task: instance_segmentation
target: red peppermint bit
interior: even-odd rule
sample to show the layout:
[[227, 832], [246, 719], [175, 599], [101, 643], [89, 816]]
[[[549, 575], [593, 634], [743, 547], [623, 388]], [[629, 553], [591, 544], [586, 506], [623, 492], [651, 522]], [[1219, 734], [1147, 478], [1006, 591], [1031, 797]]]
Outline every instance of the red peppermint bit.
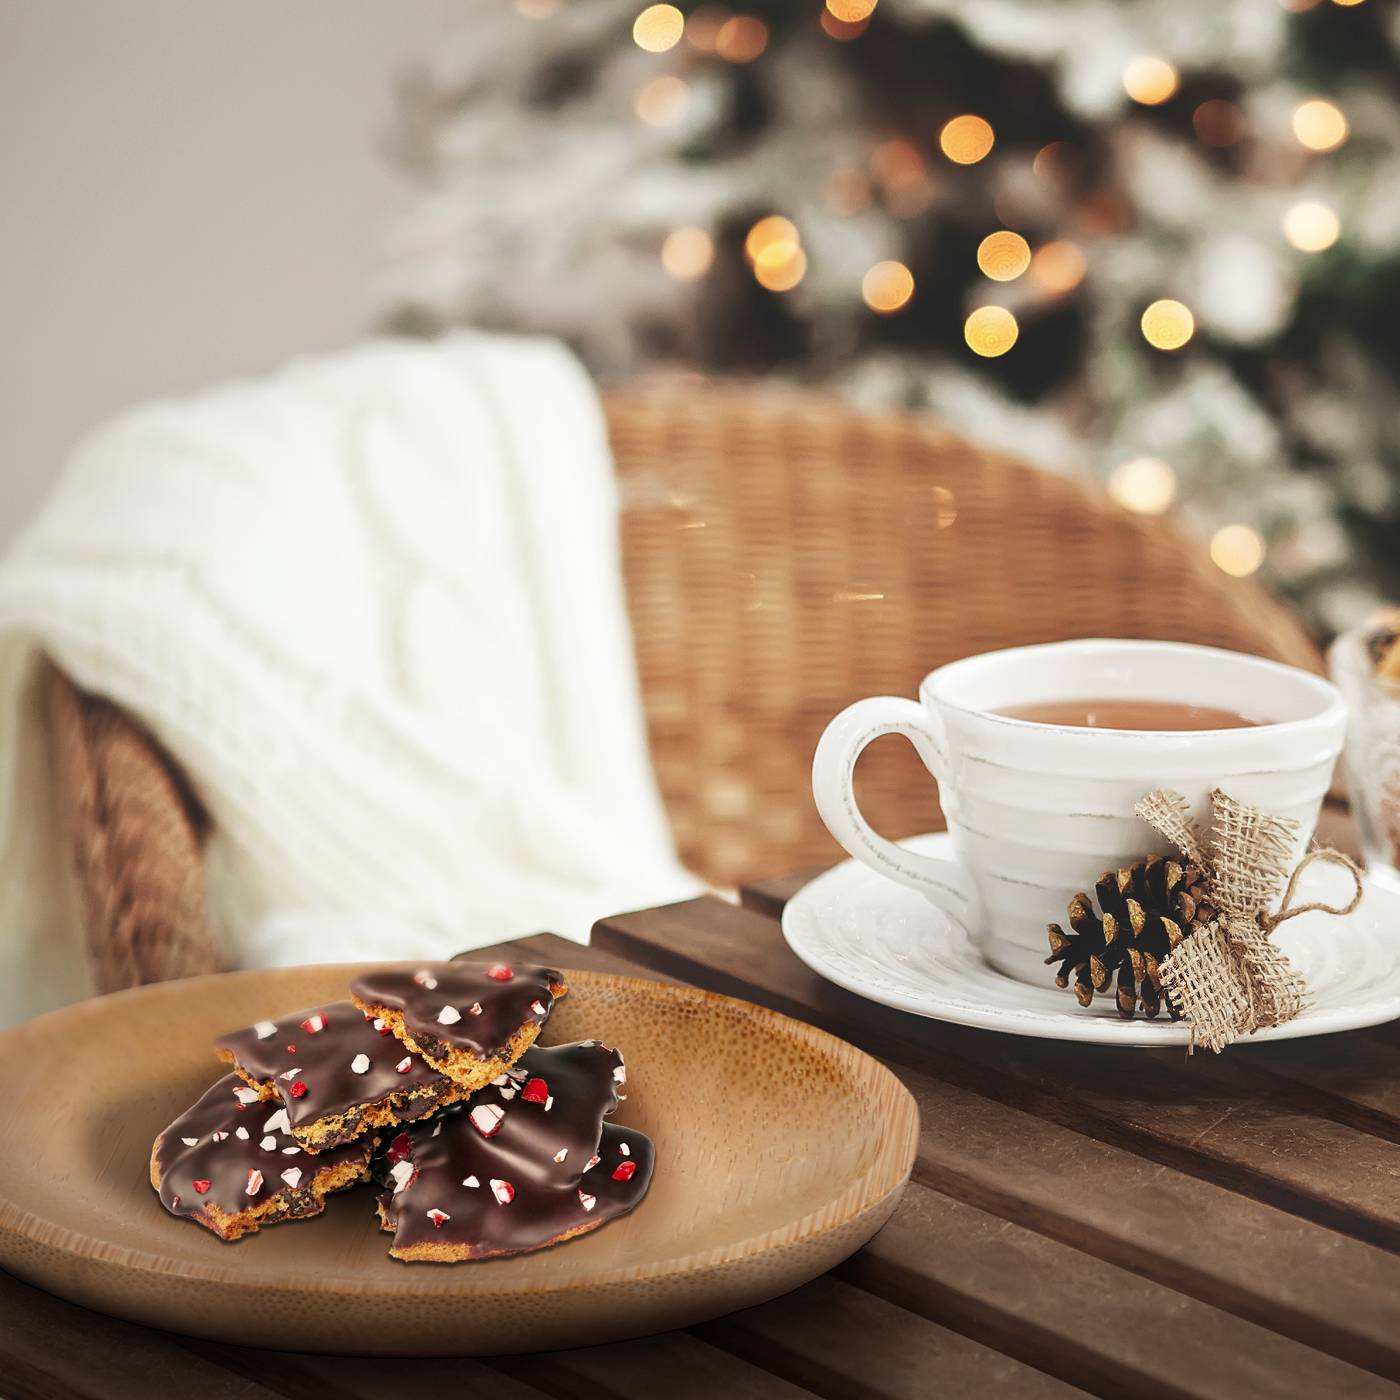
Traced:
[[286, 1051], [292, 1054], [296, 1053], [296, 1045], [290, 1042], [286, 1047]]
[[254, 1196], [262, 1189], [264, 1179], [261, 1171], [255, 1168], [249, 1170], [245, 1192], [249, 1196]]
[[412, 1064], [411, 1057], [405, 1056], [396, 1066], [397, 1073], [404, 1074], [411, 1070]]
[[411, 1140], [407, 1132], [399, 1133], [391, 1142], [386, 1155], [391, 1165], [409, 1157], [411, 1152]]
[[529, 1080], [521, 1092], [522, 1101], [533, 1103], [543, 1103], [550, 1097], [547, 1082], [537, 1077]]
[[513, 979], [515, 975], [511, 967], [504, 965], [496, 965], [488, 969], [487, 976], [494, 980], [505, 982]]
[[196, 1192], [200, 1194], [205, 1194], [209, 1189], [211, 1184], [209, 1179], [194, 1179], [192, 1183]]
[[435, 1208], [427, 1211], [427, 1216], [433, 1223], [436, 1228], [440, 1229], [443, 1223], [451, 1218], [450, 1215], [439, 1209]]
[[509, 1181], [498, 1179], [491, 1179], [490, 1187], [497, 1202], [502, 1205], [511, 1204], [515, 1195], [515, 1189]]
[[616, 1168], [612, 1174], [613, 1180], [624, 1181], [630, 1180], [635, 1175], [636, 1167], [635, 1161], [629, 1160], [623, 1160]]
[[542, 1002], [537, 999], [530, 1004], [530, 1009], [534, 1015], [542, 1017], [546, 1015], [546, 1009]]
[[326, 1018], [323, 1014], [317, 1013], [305, 1019], [300, 1024], [301, 1028], [309, 1033], [318, 1033], [324, 1029], [327, 1023]]
[[304, 1096], [308, 1091], [306, 1083], [298, 1079], [290, 1084], [288, 1091], [293, 1098], [299, 1098]]
[[596, 1204], [596, 1197], [579, 1189], [578, 1196], [580, 1203], [585, 1211], [592, 1211]]

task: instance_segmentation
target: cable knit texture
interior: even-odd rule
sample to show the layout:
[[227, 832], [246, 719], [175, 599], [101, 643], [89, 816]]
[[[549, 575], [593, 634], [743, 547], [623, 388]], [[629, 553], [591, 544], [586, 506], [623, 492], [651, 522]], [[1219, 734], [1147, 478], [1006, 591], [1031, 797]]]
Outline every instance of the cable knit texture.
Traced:
[[548, 928], [582, 941], [599, 915], [695, 894], [700, 885], [677, 864], [651, 771], [620, 577], [615, 488], [603, 420], [591, 385], [570, 355], [555, 343], [460, 333], [435, 343], [377, 342], [341, 355], [296, 362], [273, 378], [131, 412], [87, 440], [0, 570], [0, 1022], [41, 1011], [90, 991], [77, 907], [53, 797], [34, 662], [43, 650], [82, 688], [101, 693], [143, 720], [181, 764], [213, 820], [207, 869], [212, 926], [232, 966], [442, 954]]

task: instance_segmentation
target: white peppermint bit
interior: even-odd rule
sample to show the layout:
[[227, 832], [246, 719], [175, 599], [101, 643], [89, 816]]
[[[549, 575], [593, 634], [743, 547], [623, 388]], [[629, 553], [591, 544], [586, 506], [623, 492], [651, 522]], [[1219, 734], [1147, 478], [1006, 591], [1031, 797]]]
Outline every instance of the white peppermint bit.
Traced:
[[624, 1157], [630, 1157], [630, 1148], [626, 1142], [622, 1142], [619, 1146], [620, 1153]]
[[518, 1091], [513, 1085], [499, 1089], [499, 1094], [502, 1099], [509, 1101], [515, 1097]]
[[259, 1096], [256, 1090], [246, 1086], [240, 1086], [234, 1088], [233, 1092], [236, 1099], [241, 1103], [245, 1105], [258, 1101]]
[[551, 1110], [554, 1102], [554, 1098], [552, 1095], [548, 1095], [544, 1104], [544, 1109], [546, 1112]]
[[530, 1004], [530, 1008], [534, 1015], [542, 1017], [546, 1015], [546, 1007], [537, 999]]
[[500, 1179], [491, 1179], [490, 1187], [498, 1204], [505, 1205], [509, 1204], [513, 1201], [515, 1193], [514, 1187], [510, 1182]]
[[293, 1079], [302, 1072], [300, 1067], [293, 1067], [281, 1073], [278, 1077], [285, 1081], [289, 1081]]
[[369, 1058], [366, 1054], [362, 1053], [355, 1056], [351, 1063], [351, 1067], [352, 1071], [358, 1074], [364, 1074], [370, 1069], [370, 1062]]
[[590, 1159], [582, 1171], [585, 1173], [593, 1169], [599, 1162], [601, 1160], [599, 1156], [595, 1154]]
[[561, 1148], [553, 1157], [554, 1163], [563, 1163], [566, 1159], [568, 1155], [568, 1148]]
[[216, 1130], [211, 1135], [211, 1140], [215, 1142], [221, 1142], [227, 1138], [230, 1134], [225, 1130]]
[[585, 1211], [592, 1211], [596, 1204], [596, 1197], [585, 1192], [580, 1189], [578, 1192], [578, 1197], [582, 1206]]
[[411, 1161], [405, 1159], [397, 1162], [392, 1166], [389, 1173], [394, 1183], [393, 1194], [396, 1195], [404, 1189], [415, 1174], [415, 1170]]
[[509, 1072], [504, 1072], [494, 1078], [491, 1082], [494, 1087], [500, 1087], [510, 1083], [510, 1076]]
[[261, 1171], [255, 1168], [249, 1170], [245, 1192], [249, 1197], [254, 1196], [261, 1190], [264, 1179]]
[[469, 1119], [472, 1124], [483, 1137], [490, 1138], [499, 1130], [504, 1117], [504, 1111], [498, 1104], [478, 1104], [469, 1111]]
[[281, 1172], [281, 1179], [290, 1187], [294, 1189], [299, 1185], [302, 1175], [301, 1169], [295, 1167], [291, 1167]]
[[181, 1141], [184, 1145], [192, 1147], [198, 1144], [198, 1137], [182, 1137]]
[[277, 1149], [277, 1138], [270, 1134], [263, 1137], [260, 1143], [260, 1148], [265, 1151], [273, 1151]]
[[620, 1085], [625, 1084], [627, 1079], [625, 1065], [619, 1064], [613, 1068], [612, 1076], [615, 1082]]
[[248, 1131], [244, 1126], [240, 1126], [235, 1129], [235, 1135], [242, 1140], [247, 1140], [251, 1137]]
[[469, 1009], [469, 1014], [480, 1016], [482, 1013], [483, 1015], [481, 1003], [475, 1001]]
[[436, 1228], [441, 1228], [442, 1224], [451, 1219], [450, 1215], [440, 1209], [434, 1208], [426, 1212], [427, 1216], [433, 1223]]
[[277, 1026], [273, 1021], [263, 1020], [255, 1024], [254, 1029], [258, 1039], [262, 1040], [272, 1037], [277, 1031]]
[[474, 1189], [478, 1189], [480, 1184], [478, 1178], [474, 1175], [470, 1175], [462, 1180], [462, 1186]]
[[282, 1107], [269, 1117], [263, 1126], [265, 1132], [281, 1132], [290, 1134], [291, 1130], [286, 1108]]
[[413, 1064], [410, 1056], [405, 1056], [396, 1066], [397, 1072], [401, 1074], [407, 1073]]
[[301, 1153], [301, 1148], [297, 1146], [290, 1146], [282, 1149], [282, 1155], [295, 1155]]
[[431, 990], [436, 988], [438, 984], [436, 978], [432, 976], [430, 972], [426, 970], [420, 970], [413, 975], [413, 981], [418, 985], [426, 989]]
[[460, 1012], [454, 1007], [450, 1005], [445, 1005], [440, 1011], [437, 1018], [438, 1022], [442, 1024], [448, 1025], [457, 1023], [461, 1018]]

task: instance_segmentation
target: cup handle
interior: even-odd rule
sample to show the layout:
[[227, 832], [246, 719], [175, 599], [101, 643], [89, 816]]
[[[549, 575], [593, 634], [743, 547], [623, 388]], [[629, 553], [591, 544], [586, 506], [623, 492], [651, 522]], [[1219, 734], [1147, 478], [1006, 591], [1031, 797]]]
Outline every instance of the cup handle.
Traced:
[[873, 697], [856, 702], [832, 719], [818, 744], [813, 763], [813, 791], [819, 813], [832, 835], [851, 856], [883, 875], [921, 893], [976, 935], [982, 926], [981, 900], [962, 868], [954, 862], [912, 852], [879, 835], [862, 815], [855, 797], [853, 783], [856, 762], [867, 745], [882, 734], [897, 733], [907, 737], [941, 787], [949, 782], [946, 737], [939, 719], [920, 703], [899, 697]]

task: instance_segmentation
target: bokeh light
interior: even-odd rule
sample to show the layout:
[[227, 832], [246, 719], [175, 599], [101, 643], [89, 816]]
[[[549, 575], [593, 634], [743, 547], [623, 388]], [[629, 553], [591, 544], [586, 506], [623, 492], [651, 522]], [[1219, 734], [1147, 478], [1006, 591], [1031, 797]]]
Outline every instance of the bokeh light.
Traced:
[[1224, 572], [1236, 577], [1245, 577], [1255, 572], [1263, 563], [1266, 551], [1265, 543], [1257, 531], [1245, 524], [1229, 524], [1217, 530], [1210, 540], [1210, 555], [1214, 563]]
[[1145, 456], [1125, 461], [1114, 469], [1108, 480], [1108, 489], [1113, 499], [1126, 508], [1140, 514], [1155, 515], [1164, 513], [1171, 505], [1177, 495], [1177, 477], [1171, 466], [1158, 458]]
[[633, 38], [637, 45], [648, 52], [657, 53], [667, 51], [680, 41], [685, 29], [685, 17], [675, 5], [662, 3], [650, 5], [639, 13], [633, 25]]
[[1086, 259], [1079, 246], [1067, 240], [1054, 240], [1043, 245], [1035, 251], [1031, 259], [1030, 279], [1038, 289], [1050, 295], [1062, 295], [1074, 289], [1083, 280], [1086, 270]]
[[955, 117], [945, 124], [940, 133], [939, 140], [940, 147], [946, 157], [958, 164], [973, 164], [983, 159], [992, 149], [995, 139], [994, 130], [986, 120], [979, 116], [967, 114]]
[[715, 39], [715, 50], [721, 58], [733, 63], [742, 64], [752, 62], [760, 56], [767, 46], [769, 34], [767, 25], [755, 17], [747, 15], [737, 15], [728, 19], [720, 26]]
[[869, 19], [851, 23], [845, 22], [835, 17], [829, 9], [823, 8], [820, 17], [820, 26], [825, 34], [840, 41], [849, 41], [860, 37], [868, 29]]
[[703, 53], [715, 53], [719, 32], [729, 17], [728, 11], [709, 4], [697, 7], [686, 19], [685, 28], [686, 39], [692, 47]]
[[1340, 109], [1325, 99], [1310, 99], [1302, 103], [1295, 109], [1292, 120], [1293, 131], [1299, 143], [1310, 151], [1325, 152], [1336, 149], [1345, 141], [1349, 130], [1347, 119]]
[[1237, 104], [1223, 99], [1210, 99], [1199, 104], [1194, 110], [1192, 116], [1193, 131], [1203, 144], [1222, 149], [1237, 144], [1244, 132], [1245, 121], [1243, 112]]
[[1005, 354], [1014, 346], [1019, 334], [1019, 327], [1015, 317], [1009, 310], [1001, 306], [989, 305], [977, 309], [967, 317], [964, 328], [964, 338], [970, 349], [980, 356], [991, 358]]
[[1031, 260], [1031, 252], [1028, 244], [1022, 236], [1012, 231], [1002, 230], [989, 235], [980, 242], [976, 256], [979, 269], [989, 278], [996, 281], [1011, 281], [1021, 276], [1029, 267]]
[[1194, 319], [1189, 309], [1178, 301], [1163, 298], [1150, 304], [1143, 313], [1140, 321], [1142, 333], [1147, 341], [1156, 349], [1169, 351], [1179, 349], [1190, 340], [1194, 332]]
[[825, 9], [837, 20], [846, 24], [857, 24], [868, 19], [873, 13], [879, 0], [826, 0]]
[[807, 267], [807, 258], [801, 247], [794, 244], [776, 243], [762, 249], [753, 260], [753, 273], [759, 284], [767, 290], [775, 292], [786, 292], [797, 286], [803, 280]]
[[651, 125], [660, 126], [671, 125], [681, 120], [689, 104], [689, 88], [683, 80], [673, 75], [663, 74], [644, 85], [637, 93], [634, 99], [634, 110], [639, 118]]
[[1143, 55], [1130, 60], [1125, 66], [1122, 73], [1122, 82], [1127, 95], [1134, 101], [1144, 105], [1159, 105], [1170, 99], [1176, 92], [1179, 86], [1179, 75], [1172, 65], [1159, 57]]
[[701, 277], [709, 270], [714, 258], [714, 243], [708, 232], [699, 227], [687, 226], [675, 229], [666, 236], [661, 248], [661, 260], [665, 271], [678, 280], [692, 281]]
[[756, 262], [763, 254], [768, 254], [771, 261], [775, 259], [779, 261], [794, 249], [800, 247], [800, 234], [795, 224], [785, 216], [771, 215], [758, 220], [749, 230], [745, 239], [745, 254], [751, 262]]
[[1353, 7], [1361, 4], [1364, 0], [1332, 0], [1333, 3], [1342, 7]]
[[886, 260], [876, 264], [867, 271], [862, 282], [862, 297], [868, 307], [879, 314], [893, 314], [903, 309], [914, 295], [915, 283], [912, 274], [907, 266], [896, 260]]
[[831, 172], [823, 183], [823, 200], [827, 207], [837, 214], [850, 215], [869, 207], [872, 197], [870, 181], [863, 171], [852, 167], [842, 167]]
[[1292, 206], [1284, 215], [1283, 230], [1285, 238], [1296, 250], [1311, 253], [1324, 251], [1336, 242], [1341, 232], [1340, 219], [1330, 207], [1317, 201], [1302, 201]]

